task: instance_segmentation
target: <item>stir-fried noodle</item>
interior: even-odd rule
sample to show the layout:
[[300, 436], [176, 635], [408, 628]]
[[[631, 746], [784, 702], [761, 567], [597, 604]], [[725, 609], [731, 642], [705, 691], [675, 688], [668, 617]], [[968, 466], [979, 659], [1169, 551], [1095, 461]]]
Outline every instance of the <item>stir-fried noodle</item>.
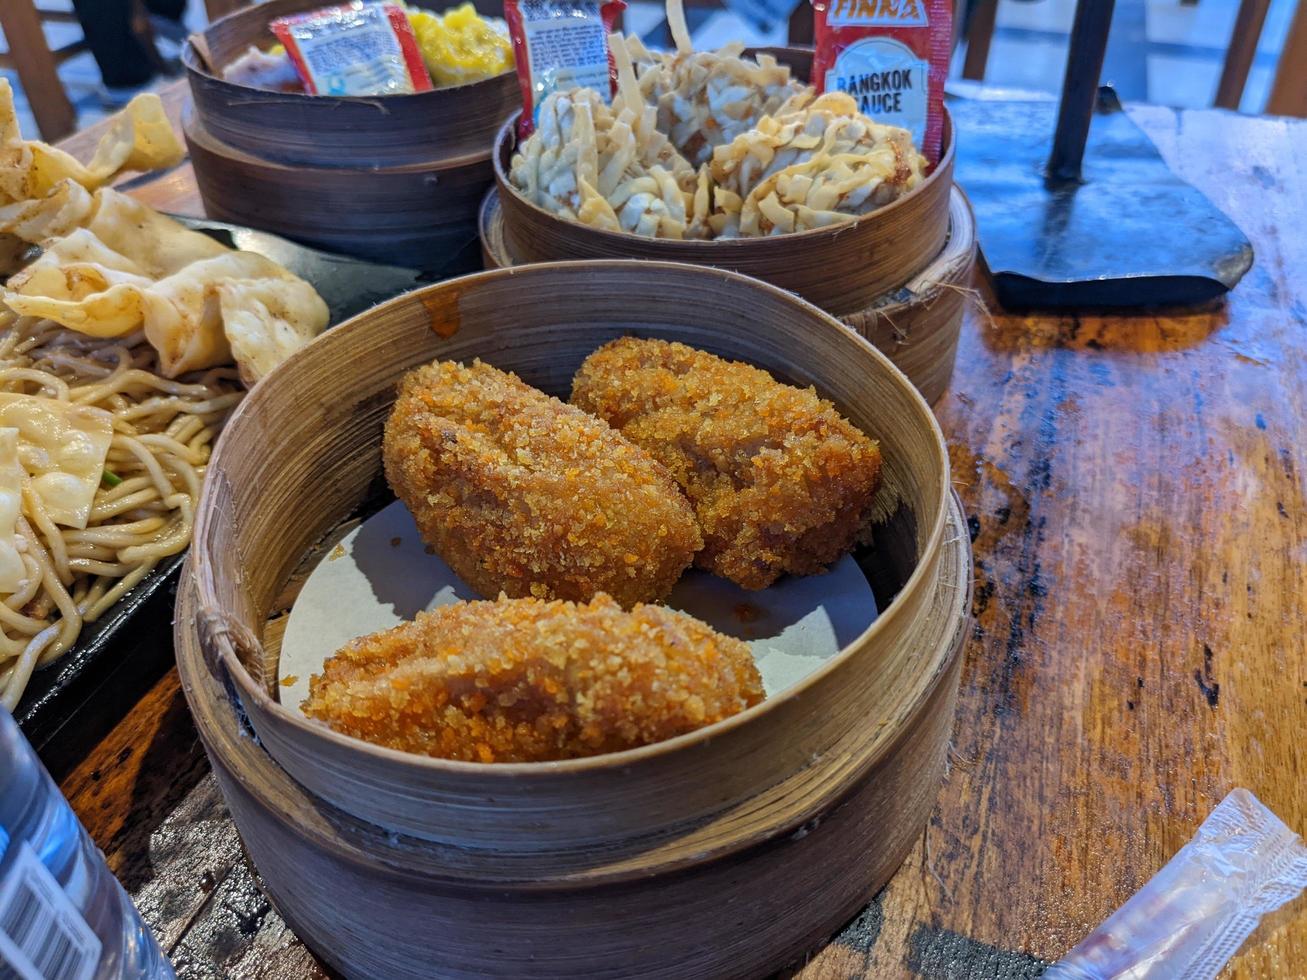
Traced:
[[113, 437], [86, 529], [56, 526], [27, 479], [24, 484], [15, 540], [27, 573], [18, 592], [0, 598], [0, 702], [13, 711], [35, 669], [53, 661], [74, 646], [84, 623], [94, 622], [162, 560], [187, 548], [205, 467], [213, 444], [227, 415], [245, 394], [234, 367], [220, 367], [174, 381], [156, 374], [157, 354], [140, 333], [111, 339], [99, 339], [69, 331], [47, 320], [19, 317], [0, 311], [0, 391], [34, 395], [102, 409], [113, 415]]

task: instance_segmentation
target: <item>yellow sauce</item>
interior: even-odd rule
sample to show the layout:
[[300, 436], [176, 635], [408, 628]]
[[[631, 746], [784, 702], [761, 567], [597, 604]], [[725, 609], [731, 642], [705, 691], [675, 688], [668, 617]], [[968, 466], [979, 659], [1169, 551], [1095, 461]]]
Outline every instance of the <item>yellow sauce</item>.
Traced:
[[515, 67], [510, 39], [488, 20], [479, 16], [470, 2], [440, 14], [408, 7], [406, 12], [433, 83], [437, 88], [467, 84], [496, 76]]

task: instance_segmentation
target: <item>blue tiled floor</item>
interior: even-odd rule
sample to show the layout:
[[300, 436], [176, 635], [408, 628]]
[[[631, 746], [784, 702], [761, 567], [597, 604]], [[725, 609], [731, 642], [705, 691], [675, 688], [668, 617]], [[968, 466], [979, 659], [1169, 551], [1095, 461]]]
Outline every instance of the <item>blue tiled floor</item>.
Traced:
[[[1182, 106], [1210, 106], [1239, 0], [1202, 0], [1190, 6], [1176, 0], [1118, 0], [1103, 79], [1115, 85], [1124, 99]], [[1060, 85], [1074, 0], [1000, 0], [997, 26], [991, 48], [986, 82], [1000, 86], [1057, 92]], [[1241, 107], [1246, 112], [1261, 111], [1296, 0], [1273, 0]], [[99, 73], [89, 52], [66, 62], [59, 70], [83, 127], [108, 113], [101, 99]], [[707, 47], [738, 39], [755, 44], [784, 42], [784, 30], [761, 31], [727, 11], [711, 14], [696, 30], [696, 44]], [[627, 28], [642, 33], [660, 20], [662, 4], [636, 0], [627, 12]], [[14, 73], [6, 72], [18, 92], [18, 110], [24, 133], [35, 138], [37, 130]], [[53, 47], [80, 37], [78, 25], [50, 24], [46, 29]], [[204, 23], [202, 0], [191, 0], [186, 22], [193, 30]], [[44, 7], [70, 9], [70, 0], [42, 0]], [[961, 67], [961, 49], [954, 69]]]

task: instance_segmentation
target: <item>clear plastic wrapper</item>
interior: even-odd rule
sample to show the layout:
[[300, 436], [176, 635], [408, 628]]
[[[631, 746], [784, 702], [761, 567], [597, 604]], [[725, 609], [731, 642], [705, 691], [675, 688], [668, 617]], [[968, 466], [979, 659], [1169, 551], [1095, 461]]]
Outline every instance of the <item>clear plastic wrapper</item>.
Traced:
[[354, 2], [272, 21], [271, 29], [285, 48], [310, 95], [353, 96], [404, 94], [431, 90], [432, 85], [409, 20], [399, 5]]
[[294, 92], [304, 92], [304, 84], [294, 63], [283, 48], [276, 51], [264, 51], [251, 44], [246, 51], [222, 70], [223, 80], [236, 84], [273, 91]]
[[532, 132], [544, 101], [552, 92], [583, 88], [593, 89], [609, 102], [615, 85], [616, 68], [608, 49], [607, 39], [626, 3], [618, 0], [505, 0], [505, 15], [512, 39], [523, 99], [523, 110], [519, 125], [519, 136], [524, 138]]
[[1264, 916], [1298, 896], [1307, 884], [1307, 845], [1246, 788], [1231, 792], [1202, 824], [1192, 839], [1142, 888], [1069, 953], [1045, 972], [1043, 980], [1210, 980], [1216, 976]]

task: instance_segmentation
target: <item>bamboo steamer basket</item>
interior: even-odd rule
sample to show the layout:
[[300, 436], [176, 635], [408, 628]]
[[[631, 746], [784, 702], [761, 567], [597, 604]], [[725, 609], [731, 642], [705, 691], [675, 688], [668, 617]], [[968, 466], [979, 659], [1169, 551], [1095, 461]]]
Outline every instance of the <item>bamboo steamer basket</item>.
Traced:
[[[475, 241], [478, 204], [493, 180], [489, 149], [501, 123], [521, 102], [515, 71], [480, 82], [415, 94], [378, 97], [333, 97], [268, 91], [223, 81], [220, 70], [252, 45], [265, 46], [273, 39], [267, 25], [275, 18], [324, 6], [321, 0], [271, 0], [227, 15], [187, 42], [182, 53], [193, 100], [182, 124], [202, 200], [210, 217], [273, 232], [308, 245], [383, 263], [438, 270]], [[484, 11], [503, 13], [481, 0]]]
[[[788, 290], [838, 317], [864, 310], [886, 292], [901, 287], [939, 255], [948, 234], [955, 144], [951, 120], [946, 111], [941, 159], [921, 185], [908, 194], [878, 210], [842, 224], [782, 236], [704, 241], [676, 241], [601, 230], [564, 219], [526, 200], [507, 177], [516, 146], [516, 116], [502, 125], [495, 142], [493, 161], [507, 247], [522, 263], [594, 258], [634, 258], [705, 265], [737, 271]], [[811, 49], [783, 47], [758, 49], [789, 65], [797, 78], [809, 78], [813, 54]]]
[[183, 113], [183, 130], [204, 208], [209, 217], [272, 232], [310, 246], [382, 263], [425, 269], [439, 269], [477, 239], [476, 212], [490, 182], [488, 157], [475, 155], [422, 164], [386, 168], [358, 167], [316, 167], [280, 163], [234, 149], [213, 138], [193, 112]]
[[[665, 264], [608, 261], [543, 265], [482, 273], [419, 290], [361, 314], [292, 357], [234, 413], [212, 458], [176, 619], [179, 668], [201, 735], [247, 848], [280, 911], [312, 948], [348, 977], [748, 976], [783, 964], [834, 929], [887, 881], [921, 831], [942, 778], [970, 605], [970, 549], [938, 426], [911, 384], [875, 348], [813, 307], [778, 289], [721, 271]], [[399, 376], [431, 358], [485, 358], [549, 392], [566, 396], [575, 367], [598, 344], [627, 333], [675, 339], [760, 365], [788, 382], [812, 384], [880, 442], [885, 460], [884, 518], [863, 561], [883, 612], [863, 635], [801, 684], [721, 724], [650, 747], [570, 762], [489, 766], [416, 757], [355, 741], [308, 722], [275, 702], [276, 636], [263, 625], [305, 555], [381, 485], [379, 439]]]
[[[884, 292], [865, 308], [839, 317], [843, 322], [876, 345], [912, 382], [932, 405], [947, 390], [954, 368], [961, 328], [968, 302], [974, 301], [971, 289], [977, 254], [974, 216], [966, 197], [956, 185], [949, 195], [949, 232], [940, 253], [924, 268], [897, 288]], [[488, 268], [505, 268], [522, 264], [522, 260], [509, 249], [499, 191], [492, 188], [481, 205], [478, 222], [483, 264]]]
[[865, 309], [886, 291], [900, 286], [938, 255], [947, 236], [954, 155], [952, 124], [946, 117], [944, 155], [929, 176], [910, 193], [876, 211], [841, 224], [786, 235], [705, 241], [654, 239], [629, 233], [605, 231], [562, 218], [528, 201], [509, 180], [508, 171], [516, 143], [516, 115], [503, 124], [492, 157], [508, 247], [525, 262], [605, 258], [629, 258], [697, 264], [740, 272], [790, 291], [837, 316]]
[[[224, 81], [220, 72], [253, 45], [264, 49], [275, 40], [268, 25], [277, 18], [324, 7], [323, 0], [270, 0], [227, 15], [191, 37], [181, 53], [198, 120], [215, 140], [235, 150], [280, 163], [330, 167], [345, 166], [397, 167], [486, 153], [501, 122], [521, 105], [516, 73], [512, 70], [482, 82], [407, 95], [376, 97], [334, 97], [270, 91]], [[502, 6], [481, 0], [475, 6], [485, 15], [502, 16]]]

